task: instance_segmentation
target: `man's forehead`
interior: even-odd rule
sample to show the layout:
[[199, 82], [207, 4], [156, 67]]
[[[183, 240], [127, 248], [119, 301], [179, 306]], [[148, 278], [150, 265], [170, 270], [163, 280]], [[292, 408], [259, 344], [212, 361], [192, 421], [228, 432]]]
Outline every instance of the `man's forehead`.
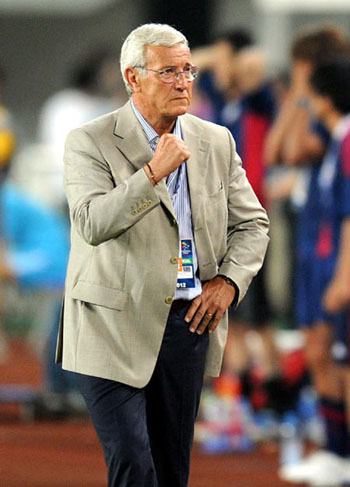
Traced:
[[148, 62], [157, 61], [166, 62], [171, 59], [177, 59], [181, 60], [185, 59], [190, 61], [191, 57], [190, 50], [186, 44], [182, 43], [171, 47], [163, 46], [155, 46], [147, 45], [145, 51], [146, 57]]

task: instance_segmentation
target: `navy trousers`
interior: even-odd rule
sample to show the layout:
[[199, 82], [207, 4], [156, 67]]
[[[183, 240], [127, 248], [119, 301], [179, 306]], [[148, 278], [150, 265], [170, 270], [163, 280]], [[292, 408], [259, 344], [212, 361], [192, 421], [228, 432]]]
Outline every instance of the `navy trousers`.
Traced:
[[86, 402], [94, 426], [102, 446], [108, 469], [108, 487], [187, 487], [189, 477], [191, 448], [193, 443], [194, 425], [198, 409], [203, 380], [205, 359], [209, 339], [207, 331], [202, 335], [192, 334], [188, 329], [189, 325], [183, 320], [188, 308], [188, 304], [170, 312], [160, 352], [152, 378], [145, 388], [139, 389], [117, 382], [85, 375], [77, 374], [78, 386]]

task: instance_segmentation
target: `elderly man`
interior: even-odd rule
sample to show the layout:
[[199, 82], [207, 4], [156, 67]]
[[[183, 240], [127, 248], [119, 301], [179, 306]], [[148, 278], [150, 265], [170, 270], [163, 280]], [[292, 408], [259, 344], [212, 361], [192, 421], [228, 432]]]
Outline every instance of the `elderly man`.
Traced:
[[72, 224], [71, 251], [66, 284], [65, 308], [62, 314], [58, 347], [58, 360], [62, 359], [64, 368], [75, 372], [103, 449], [108, 468], [108, 487], [187, 487], [194, 426], [204, 374], [219, 375], [227, 330], [226, 310], [231, 304], [237, 305], [244, 295], [251, 280], [261, 266], [267, 246], [268, 220], [246, 178], [232, 138], [226, 129], [186, 114], [191, 100], [192, 85], [199, 69], [193, 65], [186, 37], [168, 25], [146, 24], [132, 31], [123, 44], [121, 55], [121, 68], [130, 100], [123, 108], [97, 119], [72, 132], [67, 139], [65, 155], [65, 182]]

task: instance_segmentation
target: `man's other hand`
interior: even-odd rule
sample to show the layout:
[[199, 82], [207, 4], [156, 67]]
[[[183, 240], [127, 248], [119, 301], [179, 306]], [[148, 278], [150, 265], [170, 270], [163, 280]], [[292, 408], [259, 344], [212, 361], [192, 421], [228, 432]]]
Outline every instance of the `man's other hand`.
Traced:
[[190, 323], [190, 331], [194, 333], [202, 334], [208, 326], [209, 328], [209, 334], [215, 331], [222, 317], [229, 305], [233, 302], [236, 292], [235, 288], [229, 284], [221, 277], [217, 276], [211, 280], [204, 283], [201, 295], [194, 299], [185, 317], [185, 321]]

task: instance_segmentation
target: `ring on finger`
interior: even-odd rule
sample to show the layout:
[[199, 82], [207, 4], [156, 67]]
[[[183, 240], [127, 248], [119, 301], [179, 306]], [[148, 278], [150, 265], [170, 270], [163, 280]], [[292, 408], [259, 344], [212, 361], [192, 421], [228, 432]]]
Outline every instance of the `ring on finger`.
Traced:
[[207, 312], [206, 315], [207, 316], [210, 318], [213, 316], [213, 313]]

